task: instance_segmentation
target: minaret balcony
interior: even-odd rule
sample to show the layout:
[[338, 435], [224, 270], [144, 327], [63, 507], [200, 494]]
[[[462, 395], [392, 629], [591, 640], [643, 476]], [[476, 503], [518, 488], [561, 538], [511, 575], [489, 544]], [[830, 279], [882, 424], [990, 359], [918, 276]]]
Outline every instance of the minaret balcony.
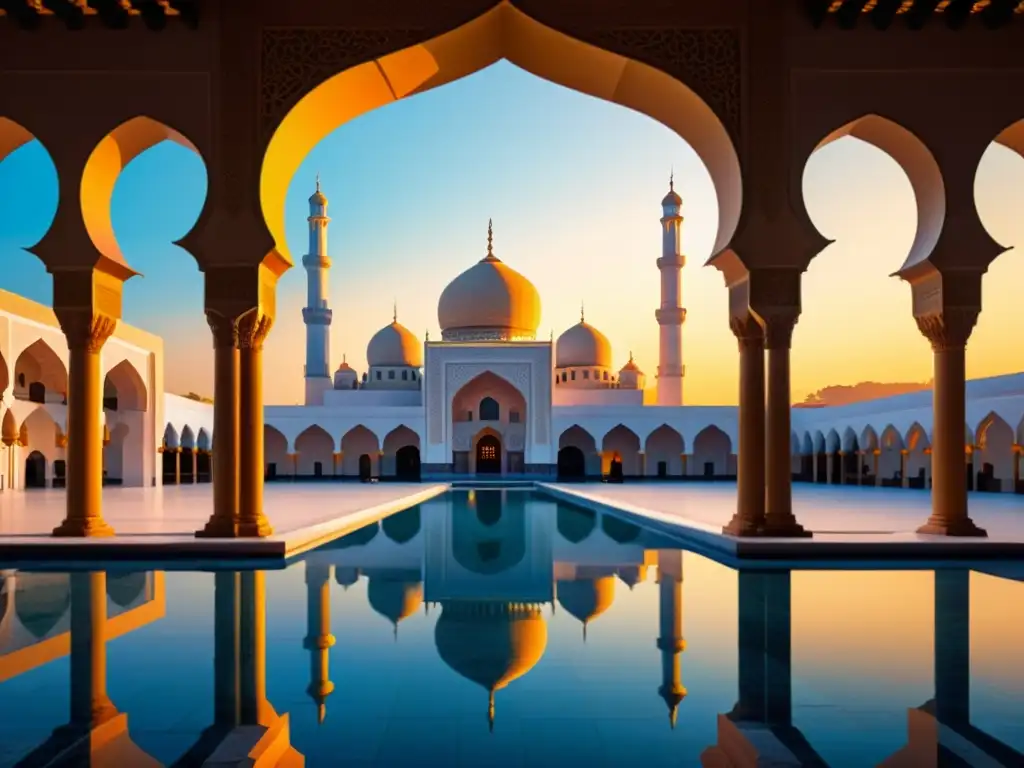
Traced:
[[302, 312], [303, 320], [306, 325], [330, 325], [332, 321], [333, 313], [331, 309], [320, 307], [303, 307]]
[[307, 254], [302, 257], [302, 267], [309, 269], [327, 269], [332, 266], [332, 262], [329, 256], [318, 254]]
[[662, 307], [657, 309], [655, 313], [656, 319], [659, 325], [680, 325], [684, 323], [686, 316], [686, 309], [681, 307]]
[[669, 256], [662, 256], [657, 259], [657, 266], [659, 269], [672, 268], [676, 268], [680, 269], [685, 266], [686, 260], [685, 256], [682, 254], [676, 254]]

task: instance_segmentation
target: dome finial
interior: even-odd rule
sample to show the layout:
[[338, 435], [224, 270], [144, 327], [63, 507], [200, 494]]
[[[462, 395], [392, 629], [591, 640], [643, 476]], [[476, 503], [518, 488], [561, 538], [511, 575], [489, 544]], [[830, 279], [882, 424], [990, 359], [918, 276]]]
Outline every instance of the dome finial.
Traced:
[[316, 192], [320, 192], [321, 191], [320, 182], [320, 175], [319, 170], [316, 174]]
[[633, 352], [630, 349], [629, 356], [629, 362], [634, 362]]
[[397, 323], [397, 301], [395, 298], [393, 301], [393, 322]]
[[343, 364], [347, 364], [347, 358], [346, 353], [343, 352]]
[[672, 166], [670, 172], [670, 191], [674, 191], [674, 166]]
[[488, 716], [489, 732], [493, 733], [495, 717], [495, 703], [494, 690], [489, 691]]
[[584, 303], [581, 299], [580, 314], [580, 323], [584, 322], [585, 317], [584, 310]]
[[487, 241], [487, 254], [485, 258], [487, 260], [495, 260], [496, 258], [493, 253], [493, 226], [492, 219], [489, 218], [488, 222]]
[[321, 725], [324, 723], [326, 716], [326, 707], [325, 703], [318, 703], [318, 724]]
[[583, 622], [582, 632], [583, 642], [586, 643], [587, 641], [587, 621]]

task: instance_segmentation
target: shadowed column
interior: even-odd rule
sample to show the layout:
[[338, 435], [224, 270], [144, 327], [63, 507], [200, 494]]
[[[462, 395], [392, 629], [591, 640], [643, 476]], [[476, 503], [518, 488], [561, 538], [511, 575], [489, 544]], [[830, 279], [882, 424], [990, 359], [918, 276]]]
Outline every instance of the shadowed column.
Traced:
[[234, 319], [208, 309], [206, 316], [213, 335], [215, 364], [214, 369], [214, 436], [211, 465], [214, 506], [213, 514], [203, 530], [195, 532], [199, 537], [234, 537], [239, 535], [239, 448], [240, 436], [239, 415], [239, 341], [238, 326]]
[[263, 367], [262, 363], [263, 345], [272, 325], [272, 318], [255, 308], [239, 319], [240, 343], [240, 387], [239, 410], [240, 418], [239, 515], [238, 536], [263, 537], [273, 534], [273, 530], [265, 516], [263, 508], [264, 480], [264, 434]]
[[310, 651], [310, 683], [306, 691], [317, 705], [318, 722], [322, 724], [326, 716], [326, 699], [335, 688], [329, 677], [329, 649], [335, 645], [335, 638], [330, 632], [330, 566], [312, 564], [307, 561], [306, 565], [307, 603], [307, 635], [304, 641], [304, 647]]
[[739, 433], [737, 483], [737, 509], [731, 521], [722, 531], [727, 534], [737, 536], [751, 536], [759, 533], [765, 522], [765, 379], [763, 330], [748, 311], [743, 319], [732, 318], [730, 325], [738, 341], [740, 359], [738, 412], [739, 418]]
[[659, 635], [656, 646], [661, 653], [662, 667], [662, 682], [658, 692], [668, 707], [670, 725], [674, 730], [677, 720], [678, 707], [688, 693], [681, 680], [681, 655], [686, 646], [683, 630], [683, 553], [678, 550], [658, 550], [659, 615]]

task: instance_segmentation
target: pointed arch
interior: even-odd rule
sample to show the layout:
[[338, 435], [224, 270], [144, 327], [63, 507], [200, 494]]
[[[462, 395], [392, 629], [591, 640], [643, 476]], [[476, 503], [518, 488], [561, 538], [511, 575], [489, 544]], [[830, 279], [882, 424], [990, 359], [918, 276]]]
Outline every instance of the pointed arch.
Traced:
[[604, 463], [608, 464], [608, 472], [612, 473], [611, 464], [616, 461], [621, 463], [621, 471], [623, 476], [637, 476], [640, 472], [639, 452], [641, 448], [640, 437], [632, 430], [620, 423], [608, 431], [602, 438], [602, 452], [604, 456]]
[[649, 476], [662, 477], [675, 477], [681, 475], [683, 470], [683, 461], [682, 456], [685, 452], [685, 442], [680, 432], [665, 423], [650, 432], [644, 444], [645, 458], [645, 474]]
[[927, 432], [920, 423], [915, 421], [908, 429], [904, 442], [907, 450], [912, 451], [923, 451], [930, 447], [930, 440]]
[[810, 455], [811, 457], [815, 453], [814, 446], [814, 442], [809, 431], [805, 431], [802, 440], [802, 453], [806, 456]]
[[592, 434], [577, 423], [564, 430], [559, 436], [557, 461], [558, 475], [559, 480], [581, 480], [589, 476], [598, 478], [601, 474], [601, 457], [597, 449], [597, 443]]
[[143, 378], [133, 364], [125, 358], [108, 370], [104, 380], [104, 408], [109, 410], [148, 411], [148, 393]]
[[297, 477], [310, 478], [317, 478], [334, 475], [334, 455], [335, 444], [333, 437], [323, 428], [314, 423], [301, 432], [294, 440], [294, 452], [297, 454], [294, 467]]
[[821, 430], [816, 430], [814, 434], [814, 450], [816, 454], [822, 454], [826, 452], [826, 442], [825, 437]]
[[693, 461], [695, 473], [707, 478], [720, 477], [725, 477], [735, 473], [730, 471], [732, 448], [731, 440], [725, 432], [716, 426], [710, 425], [700, 431], [693, 440]]
[[212, 441], [205, 427], [200, 429], [196, 439], [196, 447], [202, 451], [210, 451], [212, 448]]
[[356, 477], [360, 476], [360, 466], [361, 458], [365, 456], [369, 460], [371, 473], [376, 476], [379, 471], [379, 461], [380, 443], [376, 434], [364, 425], [359, 424], [349, 429], [342, 437], [341, 441], [342, 459], [342, 475]]
[[167, 423], [163, 435], [163, 445], [165, 448], [174, 449], [179, 448], [181, 444], [178, 432], [172, 424]]
[[180, 440], [180, 444], [183, 449], [193, 449], [196, 447], [195, 442], [195, 436], [193, 430], [189, 425], [185, 425], [181, 431]]
[[877, 482], [882, 485], [900, 485], [899, 474], [903, 466], [903, 462], [901, 454], [905, 447], [904, 437], [892, 423], [885, 425], [880, 437], [880, 441]]
[[860, 449], [859, 441], [857, 434], [852, 427], [848, 427], [843, 431], [841, 447], [844, 452], [856, 451]]
[[66, 397], [68, 377], [67, 368], [62, 359], [44, 339], [40, 338], [25, 348], [18, 356], [15, 362], [13, 395], [15, 399], [26, 400], [39, 403], [48, 402], [62, 403]]
[[889, 155], [901, 168], [909, 180], [915, 199], [917, 210], [917, 226], [914, 239], [907, 257], [901, 268], [901, 272], [925, 261], [931, 254], [938, 240], [945, 218], [946, 198], [942, 174], [934, 155], [921, 139], [899, 123], [877, 114], [866, 114], [847, 123], [821, 139], [811, 154], [841, 138], [851, 136], [874, 146]]
[[868, 451], [878, 450], [880, 442], [877, 434], [875, 430], [871, 425], [867, 425], [861, 432], [860, 443], [863, 450]]
[[991, 410], [979, 423], [976, 431], [977, 453], [974, 464], [974, 470], [977, 474], [975, 488], [980, 491], [1014, 492], [1015, 475], [1014, 464], [1018, 460], [1014, 452], [1015, 434], [1010, 424], [998, 414]]
[[420, 438], [417, 432], [405, 425], [399, 425], [385, 435], [382, 445], [382, 476], [395, 478], [404, 481], [416, 481], [420, 479], [421, 449]]
[[203, 159], [195, 144], [178, 131], [159, 121], [147, 116], [136, 116], [117, 126], [98, 143], [91, 153], [83, 169], [80, 188], [81, 211], [87, 233], [98, 251], [110, 262], [116, 264], [123, 279], [138, 274], [130, 268], [117, 241], [111, 216], [113, 194], [120, 175], [130, 162], [143, 153], [164, 141], [171, 141], [190, 150]]
[[298, 97], [276, 128], [267, 147], [260, 175], [260, 198], [264, 217], [279, 250], [286, 248], [284, 200], [290, 183], [303, 159], [328, 134], [345, 123], [396, 100], [427, 91], [469, 75], [503, 59], [545, 80], [642, 113], [667, 126], [693, 147], [708, 169], [718, 197], [719, 219], [713, 253], [723, 250], [732, 238], [739, 220], [742, 186], [738, 154], [720, 117], [685, 84], [654, 68], [582, 42], [538, 22], [509, 3], [501, 3], [470, 22], [430, 40], [359, 65], [332, 76], [311, 91]]
[[285, 476], [291, 477], [293, 469], [288, 458], [289, 443], [284, 434], [277, 428], [265, 422], [264, 427], [264, 446], [265, 478], [270, 480]]

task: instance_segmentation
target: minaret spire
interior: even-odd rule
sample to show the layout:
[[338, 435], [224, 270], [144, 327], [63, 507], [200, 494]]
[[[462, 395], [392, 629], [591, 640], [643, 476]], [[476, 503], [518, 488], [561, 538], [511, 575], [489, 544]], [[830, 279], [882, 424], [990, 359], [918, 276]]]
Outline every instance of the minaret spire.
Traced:
[[497, 257], [493, 254], [493, 224], [492, 219], [489, 218], [488, 222], [487, 241], [487, 253], [484, 260], [487, 261], [498, 261]]
[[687, 311], [682, 307], [682, 269], [685, 264], [685, 258], [681, 251], [682, 199], [674, 189], [674, 167], [670, 173], [670, 189], [661, 202], [663, 215], [660, 220], [662, 232], [662, 252], [657, 264], [660, 274], [660, 302], [655, 314], [659, 327], [659, 353], [657, 373], [657, 404], [664, 406], [681, 406], [683, 402], [683, 379], [685, 371], [683, 359], [682, 328]]
[[321, 191], [320, 182], [320, 175], [319, 170], [316, 175], [316, 187], [315, 191], [319, 192]]
[[393, 301], [393, 323], [397, 323], [397, 301], [395, 298]]
[[584, 303], [581, 299], [580, 312], [580, 321], [581, 323], [585, 321], [585, 310]]

